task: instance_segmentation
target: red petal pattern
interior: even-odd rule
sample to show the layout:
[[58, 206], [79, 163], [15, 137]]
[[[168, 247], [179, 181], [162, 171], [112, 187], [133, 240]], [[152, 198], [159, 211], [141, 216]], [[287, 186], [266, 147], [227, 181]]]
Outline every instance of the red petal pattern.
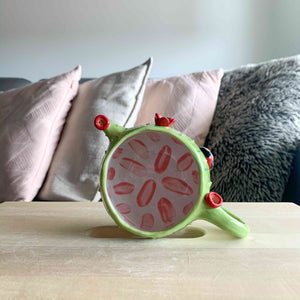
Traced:
[[184, 181], [178, 178], [172, 177], [164, 177], [162, 180], [162, 185], [167, 189], [175, 193], [182, 195], [186, 195], [188, 196], [193, 194], [193, 189]]
[[145, 134], [151, 139], [151, 141], [155, 142], [159, 142], [160, 140], [160, 136], [159, 134], [155, 132], [150, 132], [150, 131]]
[[134, 191], [134, 187], [135, 188], [133, 184], [126, 182], [122, 182], [118, 184], [113, 186], [113, 187], [115, 194], [121, 195], [128, 194], [132, 193]]
[[116, 209], [117, 209], [119, 213], [124, 214], [129, 214], [131, 211], [131, 209], [129, 205], [124, 203], [121, 203], [116, 205]]
[[144, 207], [148, 205], [152, 199], [155, 192], [156, 186], [155, 180], [149, 179], [143, 185], [140, 191], [137, 196], [137, 203], [139, 207]]
[[193, 207], [194, 205], [194, 204], [192, 201], [190, 202], [186, 205], [184, 206], [183, 210], [183, 214], [186, 215], [188, 214]]
[[164, 223], [168, 223], [172, 222], [175, 218], [176, 216], [176, 212], [174, 208], [172, 203], [167, 199], [165, 198], [161, 198], [157, 204], [159, 212], [160, 212], [161, 218]]
[[149, 155], [149, 152], [147, 146], [141, 141], [137, 139], [134, 139], [129, 142], [130, 149], [131, 148], [140, 158], [144, 159], [148, 159]]
[[107, 175], [107, 179], [109, 180], [113, 180], [115, 176], [115, 169], [112, 167], [111, 166], [108, 170]]
[[149, 231], [153, 228], [154, 222], [154, 217], [151, 213], [147, 213], [142, 216], [141, 227], [142, 230]]
[[189, 169], [193, 163], [194, 159], [190, 152], [186, 153], [178, 159], [177, 164], [177, 170], [180, 171], [185, 171]]
[[124, 168], [131, 172], [133, 174], [137, 176], [138, 176], [142, 177], [147, 175], [147, 171], [144, 165], [143, 165], [136, 161], [129, 158], [122, 158], [120, 163], [119, 164]]
[[171, 156], [171, 148], [167, 145], [166, 145], [162, 147], [158, 154], [154, 164], [154, 168], [156, 172], [160, 174], [164, 172], [167, 168], [169, 164]]
[[117, 159], [122, 153], [123, 152], [123, 148], [117, 148], [114, 152], [112, 156], [113, 159]]

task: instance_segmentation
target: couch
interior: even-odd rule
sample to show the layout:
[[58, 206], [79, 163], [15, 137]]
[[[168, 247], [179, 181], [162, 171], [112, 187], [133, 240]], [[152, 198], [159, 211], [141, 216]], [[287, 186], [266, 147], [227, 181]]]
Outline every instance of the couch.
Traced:
[[[215, 168], [212, 172], [213, 190], [223, 195], [225, 194], [225, 201], [259, 201], [260, 197], [264, 201], [274, 201], [293, 202], [300, 205], [300, 130], [300, 110], [300, 77], [299, 56], [288, 58], [252, 65], [247, 65], [237, 69], [225, 71], [222, 81], [213, 119], [208, 133], [205, 140], [205, 146], [211, 149], [215, 157]], [[251, 194], [256, 195], [255, 181], [247, 180], [251, 174], [255, 174], [256, 168], [260, 161], [264, 164], [269, 160], [264, 160], [268, 153], [271, 157], [271, 163], [265, 167], [265, 173], [260, 173], [267, 178], [261, 181], [257, 190], [258, 196], [254, 199]], [[0, 78], [0, 90], [5, 91], [25, 86], [32, 83], [28, 80], [23, 78]], [[288, 112], [281, 108], [293, 97], [293, 102]], [[276, 146], [272, 137], [277, 141], [283, 141], [276, 153], [271, 152]], [[79, 83], [82, 84], [93, 80], [93, 78], [81, 78]], [[271, 184], [275, 177], [280, 180], [280, 184]], [[269, 132], [267, 128], [275, 128], [273, 132]], [[270, 194], [269, 198], [264, 198], [263, 194]], [[280, 185], [284, 183], [284, 188], [279, 191]], [[252, 147], [247, 147], [247, 142], [252, 143]], [[42, 200], [36, 195], [35, 201]], [[230, 176], [236, 171], [235, 178]], [[286, 119], [282, 120], [282, 115], [286, 115]], [[232, 169], [230, 165], [236, 165]], [[237, 189], [231, 189], [234, 185]], [[274, 198], [271, 197], [274, 190]], [[281, 159], [284, 165], [280, 164]], [[282, 92], [286, 86], [286, 91]], [[258, 126], [263, 126], [258, 130]], [[274, 161], [279, 161], [275, 165]], [[280, 199], [277, 195], [281, 195]]]

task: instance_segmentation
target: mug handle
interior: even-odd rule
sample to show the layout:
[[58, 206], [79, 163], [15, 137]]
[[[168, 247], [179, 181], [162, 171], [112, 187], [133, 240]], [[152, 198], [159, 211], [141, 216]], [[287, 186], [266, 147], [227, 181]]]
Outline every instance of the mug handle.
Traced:
[[201, 212], [200, 218], [205, 220], [215, 225], [234, 236], [238, 238], [243, 238], [247, 236], [249, 232], [249, 228], [244, 221], [239, 218], [225, 208], [221, 206], [223, 201], [221, 197], [217, 193], [211, 192], [206, 195], [205, 200], [206, 204], [206, 209]]

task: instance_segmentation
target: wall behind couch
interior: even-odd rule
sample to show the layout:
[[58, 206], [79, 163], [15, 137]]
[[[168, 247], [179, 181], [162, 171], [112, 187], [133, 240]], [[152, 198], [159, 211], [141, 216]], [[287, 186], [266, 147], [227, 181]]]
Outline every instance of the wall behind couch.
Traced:
[[67, 71], [78, 64], [83, 65], [83, 77], [96, 77], [131, 67], [144, 61], [150, 56], [155, 57], [151, 77], [161, 77], [220, 67], [227, 69], [251, 62], [256, 62], [300, 53], [300, 20], [299, 22], [300, 0], [230, 0], [226, 1], [214, 0], [156, 0], [150, 1], [140, 0], [0, 0], [0, 76], [24, 77], [33, 81]]

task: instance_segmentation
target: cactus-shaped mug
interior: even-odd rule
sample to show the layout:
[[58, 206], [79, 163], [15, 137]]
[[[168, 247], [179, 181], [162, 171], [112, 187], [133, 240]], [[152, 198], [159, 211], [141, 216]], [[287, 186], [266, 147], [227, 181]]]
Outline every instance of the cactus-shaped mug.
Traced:
[[223, 201], [220, 195], [211, 191], [210, 170], [213, 164], [213, 157], [209, 150], [198, 146], [192, 139], [170, 127], [176, 120], [155, 114], [155, 125], [148, 125], [131, 128], [125, 128], [112, 122], [104, 115], [97, 116], [94, 121], [96, 128], [103, 131], [109, 139], [110, 144], [103, 162], [100, 177], [100, 190], [103, 202], [109, 214], [120, 227], [134, 234], [151, 238], [156, 238], [169, 235], [183, 228], [197, 219], [203, 219], [216, 225], [236, 237], [241, 238], [247, 236], [249, 229], [245, 223], [222, 206]]

